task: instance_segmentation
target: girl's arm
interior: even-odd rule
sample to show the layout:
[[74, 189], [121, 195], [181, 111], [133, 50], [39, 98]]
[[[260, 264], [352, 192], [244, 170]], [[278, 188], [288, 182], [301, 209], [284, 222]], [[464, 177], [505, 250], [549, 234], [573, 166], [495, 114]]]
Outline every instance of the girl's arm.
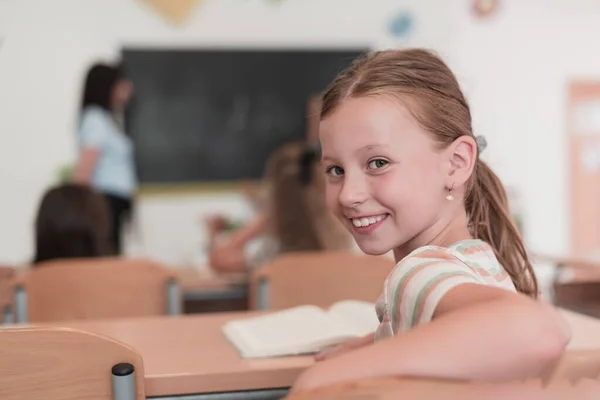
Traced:
[[570, 331], [567, 324], [554, 308], [518, 294], [487, 286], [465, 283], [450, 290], [439, 303], [433, 320], [429, 323], [417, 326], [408, 332], [318, 364], [301, 375], [292, 390], [300, 390], [365, 378], [391, 376], [409, 376], [469, 380], [495, 381], [521, 379], [532, 376], [540, 376], [558, 360], [570, 338]]
[[373, 332], [367, 335], [359, 338], [349, 340], [341, 344], [323, 352], [316, 354], [315, 361], [322, 361], [330, 359], [339, 356], [348, 352], [348, 351], [358, 349], [358, 348], [373, 344], [375, 335]]
[[242, 272], [246, 270], [246, 264], [245, 247], [248, 242], [263, 233], [267, 229], [269, 217], [268, 213], [264, 212], [258, 215], [246, 225], [233, 232], [231, 236], [213, 245], [209, 252], [210, 267], [214, 269], [223, 272]]

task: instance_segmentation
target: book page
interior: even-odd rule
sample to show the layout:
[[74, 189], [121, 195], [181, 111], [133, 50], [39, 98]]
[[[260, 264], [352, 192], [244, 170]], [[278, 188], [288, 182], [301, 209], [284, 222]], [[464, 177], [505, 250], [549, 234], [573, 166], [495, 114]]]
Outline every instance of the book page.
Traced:
[[224, 325], [223, 331], [228, 339], [235, 345], [243, 357], [263, 357], [298, 354], [313, 353], [331, 345], [339, 343], [348, 339], [354, 337], [353, 329], [349, 329], [344, 323], [338, 323], [336, 318], [331, 318], [326, 312], [315, 306], [300, 306], [259, 317], [233, 321]]
[[334, 303], [329, 309], [328, 313], [332, 319], [336, 320], [336, 324], [344, 324], [346, 328], [357, 336], [363, 336], [373, 332], [377, 329], [379, 322], [376, 312], [374, 303], [354, 300], [345, 300]]

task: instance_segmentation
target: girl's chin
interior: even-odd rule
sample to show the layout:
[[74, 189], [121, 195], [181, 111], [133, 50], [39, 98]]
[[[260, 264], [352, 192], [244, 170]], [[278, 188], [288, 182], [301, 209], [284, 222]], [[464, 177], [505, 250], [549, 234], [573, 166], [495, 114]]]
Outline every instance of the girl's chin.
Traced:
[[376, 256], [380, 256], [388, 253], [394, 249], [388, 246], [381, 246], [381, 244], [371, 243], [363, 243], [357, 242], [358, 246], [362, 252], [368, 255]]

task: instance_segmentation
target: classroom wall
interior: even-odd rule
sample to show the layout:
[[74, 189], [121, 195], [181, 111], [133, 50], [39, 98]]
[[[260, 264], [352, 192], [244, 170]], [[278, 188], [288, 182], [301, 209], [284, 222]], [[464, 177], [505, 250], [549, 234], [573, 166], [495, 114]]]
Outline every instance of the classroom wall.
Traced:
[[[472, 105], [476, 133], [485, 135], [489, 144], [484, 156], [508, 185], [520, 192], [527, 244], [533, 250], [551, 252], [568, 250], [568, 187], [566, 168], [564, 100], [567, 79], [576, 78], [600, 79], [600, 53], [591, 50], [592, 38], [600, 37], [600, 4], [592, 0], [503, 0], [496, 16], [486, 20], [476, 20], [470, 12], [470, 0], [377, 0], [288, 0], [275, 7], [265, 0], [206, 0], [183, 29], [172, 28], [137, 0], [0, 0], [0, 37], [7, 37], [0, 51], [0, 185], [3, 189], [0, 211], [0, 262], [22, 262], [32, 254], [31, 225], [40, 194], [55, 178], [57, 168], [75, 159], [74, 128], [82, 74], [89, 63], [98, 58], [116, 58], [120, 45], [155, 46], [371, 46], [375, 48], [418, 45], [438, 49], [456, 71]], [[129, 247], [131, 254], [146, 254], [174, 264], [201, 262], [204, 233], [199, 224], [202, 215], [214, 210], [232, 211], [241, 219], [249, 215], [249, 207], [237, 193], [155, 195], [140, 200], [137, 231], [142, 242]], [[398, 10], [411, 9], [418, 24], [409, 39], [396, 40], [386, 34], [385, 24]]]
[[497, 16], [485, 22], [474, 20], [465, 13], [457, 14], [452, 60], [471, 101], [476, 133], [485, 134], [488, 139], [487, 155], [505, 182], [520, 192], [524, 218], [526, 243], [531, 250], [553, 254], [569, 251], [569, 190], [565, 107], [568, 81], [574, 79], [587, 79], [600, 81], [600, 52], [594, 50], [594, 38], [600, 37], [600, 2], [589, 0], [502, 0]]
[[[139, 0], [0, 0], [0, 36], [3, 31], [8, 38], [0, 52], [0, 187], [4, 188], [0, 210], [0, 262], [21, 262], [30, 257], [32, 249], [31, 228], [38, 200], [44, 189], [53, 182], [59, 167], [74, 160], [76, 155], [74, 131], [82, 76], [89, 63], [101, 58], [111, 59], [117, 56], [121, 45], [152, 46], [233, 46], [238, 47], [287, 46], [357, 46], [388, 47], [394, 45], [422, 45], [444, 49], [449, 38], [447, 7], [434, 0], [382, 0], [367, 2], [363, 0], [287, 0], [276, 6], [265, 0], [205, 0], [183, 28], [172, 28]], [[176, 264], [200, 260], [204, 234], [199, 223], [202, 215], [210, 211], [231, 210], [240, 217], [248, 216], [249, 208], [238, 194], [213, 194], [209, 195], [163, 195], [140, 199], [137, 231], [143, 242], [129, 248], [130, 253], [145, 254]], [[419, 20], [410, 39], [398, 41], [386, 34], [386, 24], [396, 13], [409, 7]]]

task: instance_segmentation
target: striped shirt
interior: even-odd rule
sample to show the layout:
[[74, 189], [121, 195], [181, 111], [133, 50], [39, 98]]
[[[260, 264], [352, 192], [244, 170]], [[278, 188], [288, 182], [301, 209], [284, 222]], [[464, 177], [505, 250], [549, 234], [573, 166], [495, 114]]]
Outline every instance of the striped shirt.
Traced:
[[383, 293], [377, 302], [376, 309], [380, 324], [375, 335], [375, 340], [385, 338], [409, 330], [419, 324], [430, 322], [440, 300], [449, 290], [463, 283], [471, 283], [489, 285], [515, 291], [515, 287], [510, 277], [499, 262], [489, 244], [480, 240], [472, 239], [460, 241], [448, 247], [424, 246], [415, 250], [399, 262], [385, 281]]

